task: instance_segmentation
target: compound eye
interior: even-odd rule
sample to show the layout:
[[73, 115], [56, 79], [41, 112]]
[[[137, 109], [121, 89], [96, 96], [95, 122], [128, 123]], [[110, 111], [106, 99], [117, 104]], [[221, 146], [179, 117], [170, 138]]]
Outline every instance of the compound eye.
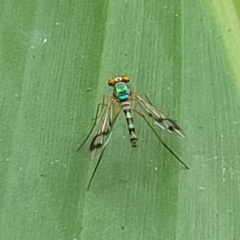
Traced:
[[125, 84], [126, 83], [130, 82], [130, 80], [128, 76], [122, 76], [122, 80]]
[[108, 85], [110, 86], [114, 86], [116, 82], [115, 78], [111, 78], [110, 80], [109, 78]]

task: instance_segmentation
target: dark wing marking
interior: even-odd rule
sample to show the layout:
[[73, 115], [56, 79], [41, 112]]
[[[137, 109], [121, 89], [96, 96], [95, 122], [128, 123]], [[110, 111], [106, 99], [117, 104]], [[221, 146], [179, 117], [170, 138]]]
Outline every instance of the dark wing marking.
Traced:
[[154, 123], [163, 129], [167, 129], [170, 132], [174, 132], [184, 139], [185, 135], [179, 126], [171, 119], [158, 110], [153, 106], [151, 104], [149, 101], [150, 100], [146, 100], [137, 94], [134, 93], [134, 97], [140, 105], [150, 117], [154, 119]]
[[105, 111], [104, 111], [100, 120], [96, 127], [96, 132], [95, 130], [94, 135], [90, 145], [90, 155], [92, 160], [97, 158], [99, 159], [102, 155], [104, 150], [110, 139], [113, 125], [117, 117], [113, 110], [114, 104], [116, 104], [116, 100], [113, 98], [111, 98], [110, 101], [107, 106]]

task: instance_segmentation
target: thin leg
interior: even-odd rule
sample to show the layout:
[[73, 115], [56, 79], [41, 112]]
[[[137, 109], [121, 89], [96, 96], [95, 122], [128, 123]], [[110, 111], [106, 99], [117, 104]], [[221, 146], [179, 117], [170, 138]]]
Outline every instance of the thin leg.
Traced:
[[103, 153], [105, 149], [104, 148], [101, 154], [95, 167], [90, 179], [87, 187], [87, 192], [89, 190], [91, 183], [94, 177], [98, 167], [102, 158], [103, 154]]
[[[94, 177], [99, 165], [101, 160], [106, 146], [110, 138], [109, 138], [105, 144], [102, 151], [100, 156], [94, 169], [89, 182], [87, 189], [87, 191], [89, 190], [91, 183]], [[113, 120], [112, 125], [113, 127], [113, 125], [120, 114], [122, 110], [121, 108], [120, 108]]]
[[[98, 104], [102, 105], [101, 111], [100, 112], [102, 111], [103, 107], [106, 107], [107, 105], [107, 103], [105, 103], [105, 100], [107, 97], [110, 98], [110, 96], [104, 95], [103, 94], [102, 103], [97, 104], [100, 105]], [[100, 116], [94, 116], [96, 117], [92, 120], [94, 120]], [[102, 114], [100, 114], [100, 115], [101, 115]]]
[[146, 94], [147, 93], [142, 93], [138, 95], [143, 96], [145, 97], [145, 101], [146, 99], [148, 103], [152, 105], [151, 101], [150, 100]]
[[[98, 115], [100, 108], [101, 105], [102, 107], [102, 108], [107, 106], [107, 104], [106, 104], [103, 102], [104, 103], [100, 103], [98, 104], [96, 113], [94, 123], [89, 133], [83, 142], [78, 148], [77, 151], [81, 149], [81, 147], [85, 144], [92, 132], [95, 126], [97, 121]], [[105, 97], [103, 97], [103, 101], [104, 100]]]
[[160, 137], [152, 126], [148, 121], [144, 115], [137, 111], [132, 109], [133, 113], [134, 112], [143, 118], [154, 133], [158, 139], [167, 150], [174, 156], [175, 156], [176, 159], [187, 169], [189, 169], [189, 167], [174, 153], [164, 142]]
[[102, 103], [102, 110], [105, 105], [106, 107], [106, 105], [105, 101], [107, 97], [110, 98], [110, 96], [104, 95], [103, 94]]

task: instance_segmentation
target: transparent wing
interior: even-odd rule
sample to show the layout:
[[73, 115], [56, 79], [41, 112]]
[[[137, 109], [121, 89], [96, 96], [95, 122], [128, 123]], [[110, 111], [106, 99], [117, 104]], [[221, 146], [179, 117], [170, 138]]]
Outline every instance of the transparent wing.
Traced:
[[93, 136], [90, 146], [90, 155], [92, 160], [101, 158], [104, 150], [110, 139], [112, 133], [112, 129], [116, 119], [119, 114], [121, 110], [120, 107], [117, 112], [113, 109], [116, 103], [116, 99], [112, 98], [111, 99], [107, 106], [105, 111], [104, 111], [100, 120], [95, 129], [96, 129]]
[[154, 123], [163, 129], [167, 129], [170, 132], [174, 132], [178, 135], [183, 138], [185, 137], [185, 135], [179, 126], [171, 119], [158, 110], [153, 106], [152, 105], [145, 94], [142, 95], [145, 96], [146, 99], [135, 93], [133, 93], [134, 95], [134, 97], [140, 105], [150, 117], [154, 119]]

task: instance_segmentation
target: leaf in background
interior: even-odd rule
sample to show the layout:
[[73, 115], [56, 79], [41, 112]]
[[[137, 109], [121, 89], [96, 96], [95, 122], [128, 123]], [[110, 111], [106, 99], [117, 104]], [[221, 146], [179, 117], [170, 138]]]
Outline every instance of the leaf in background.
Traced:
[[[239, 235], [239, 185], [239, 108], [240, 57], [239, 44], [239, 1], [219, 1], [205, 2], [197, 0], [191, 1], [102, 1], [66, 2], [32, 1], [0, 2], [0, 46], [1, 82], [0, 97], [1, 101], [0, 116], [0, 230], [0, 239], [94, 239], [217, 239], [237, 239]], [[127, 126], [123, 115], [119, 118], [114, 128], [112, 137], [89, 191], [85, 191], [94, 166], [90, 160], [87, 143], [79, 153], [77, 147], [84, 139], [92, 125], [97, 103], [102, 101], [102, 94], [111, 95], [111, 89], [107, 85], [108, 77], [128, 74], [131, 79], [131, 87], [138, 92], [145, 92], [156, 107], [178, 122], [188, 137], [182, 140], [157, 130], [171, 148], [191, 167], [187, 172], [158, 141], [142, 119], [134, 115], [134, 122], [139, 139], [139, 148], [132, 149], [129, 142]]]

